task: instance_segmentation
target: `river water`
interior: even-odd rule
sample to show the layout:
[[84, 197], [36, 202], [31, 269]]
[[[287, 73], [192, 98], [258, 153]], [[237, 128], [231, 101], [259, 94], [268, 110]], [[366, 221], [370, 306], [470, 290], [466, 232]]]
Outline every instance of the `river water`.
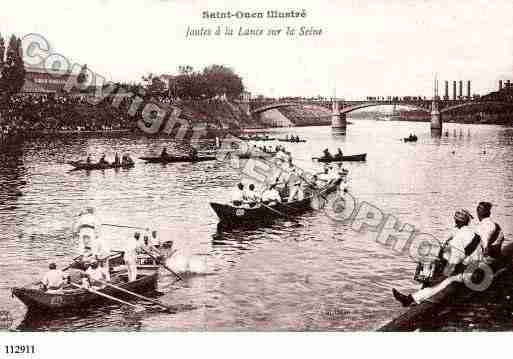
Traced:
[[[71, 172], [66, 162], [91, 153], [96, 159], [101, 153], [128, 152], [134, 157], [159, 153], [163, 145], [172, 153], [179, 153], [180, 145], [161, 139], [131, 138], [67, 138], [26, 142], [20, 149], [1, 154], [0, 181], [0, 309], [9, 311], [14, 320], [12, 329], [29, 330], [339, 330], [374, 330], [403, 311], [391, 295], [391, 287], [413, 292], [418, 286], [412, 279], [416, 264], [409, 258], [377, 242], [373, 233], [355, 232], [348, 226], [332, 221], [322, 210], [297, 217], [299, 223], [284, 219], [264, 228], [223, 231], [217, 229], [218, 220], [208, 202], [225, 202], [241, 175], [230, 163], [222, 161], [162, 165], [137, 162], [133, 169], [84, 172]], [[350, 191], [357, 198], [368, 202], [427, 233], [442, 235], [451, 227], [453, 211], [461, 206], [474, 212], [477, 203], [483, 199], [494, 203], [493, 215], [510, 239], [513, 232], [513, 129], [499, 126], [444, 124], [450, 135], [432, 139], [428, 123], [354, 120], [345, 137], [332, 135], [330, 127], [312, 127], [270, 130], [279, 137], [291, 132], [307, 139], [308, 143], [286, 144], [297, 165], [307, 170], [318, 170], [322, 167], [311, 159], [327, 147], [333, 152], [340, 146], [345, 154], [368, 153], [366, 163], [346, 163], [350, 173]], [[162, 237], [174, 240], [178, 253], [171, 264], [175, 268], [194, 272], [179, 283], [163, 271], [159, 282], [160, 300], [176, 308], [174, 315], [151, 310], [135, 314], [114, 304], [78, 315], [53, 318], [25, 318], [25, 308], [10, 292], [10, 288], [39, 280], [52, 260], [64, 267], [76, 254], [76, 244], [70, 239], [73, 217], [86, 206], [94, 206], [103, 223], [157, 228]], [[463, 330], [512, 329], [511, 310], [488, 310], [483, 303], [461, 309], [433, 329]], [[134, 235], [132, 230], [104, 226], [101, 233], [116, 247]], [[403, 143], [400, 139], [413, 132], [419, 136], [418, 143]]]

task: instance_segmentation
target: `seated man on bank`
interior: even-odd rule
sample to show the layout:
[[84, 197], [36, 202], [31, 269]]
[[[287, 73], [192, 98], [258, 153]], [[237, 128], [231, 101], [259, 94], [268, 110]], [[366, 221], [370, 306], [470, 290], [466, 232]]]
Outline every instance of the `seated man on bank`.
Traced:
[[492, 204], [489, 202], [479, 202], [476, 211], [479, 222], [474, 229], [477, 235], [479, 235], [481, 239], [481, 244], [484, 249], [484, 255], [494, 258], [500, 257], [502, 244], [504, 240], [504, 235], [500, 225], [490, 219]]
[[432, 287], [427, 287], [409, 295], [405, 295], [399, 292], [394, 288], [392, 290], [394, 297], [405, 307], [409, 306], [414, 303], [419, 304], [435, 295], [443, 290], [453, 282], [462, 282], [467, 280], [471, 280], [472, 273], [465, 272], [466, 267], [472, 263], [475, 264], [483, 260], [483, 253], [479, 237], [469, 226], [472, 216], [466, 209], [462, 209], [455, 212], [454, 219], [456, 227], [447, 240], [441, 250], [443, 258], [446, 262], [447, 270], [451, 271], [451, 274], [441, 282]]
[[242, 206], [244, 199], [244, 186], [242, 183], [238, 183], [237, 187], [233, 192], [231, 197], [231, 201], [234, 206]]
[[49, 264], [49, 270], [44, 276], [41, 282], [43, 287], [42, 290], [50, 292], [55, 291], [59, 291], [67, 282], [68, 275], [67, 275], [61, 270], [57, 268], [56, 264], [53, 262]]

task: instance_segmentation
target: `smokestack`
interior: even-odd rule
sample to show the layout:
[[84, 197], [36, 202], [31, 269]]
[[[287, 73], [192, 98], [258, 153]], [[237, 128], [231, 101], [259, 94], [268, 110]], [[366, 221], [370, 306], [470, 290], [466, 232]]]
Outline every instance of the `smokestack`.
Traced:
[[453, 100], [456, 100], [457, 92], [456, 87], [457, 89], [457, 85], [456, 81], [453, 81]]
[[503, 84], [502, 80], [499, 80], [499, 91], [502, 90], [503, 86]]
[[444, 100], [448, 100], [449, 98], [449, 81], [445, 81], [445, 87], [444, 96]]
[[467, 99], [470, 99], [471, 97], [471, 82], [469, 79], [467, 82]]
[[461, 79], [459, 82], [459, 97], [457, 98], [461, 99], [463, 96], [463, 82]]

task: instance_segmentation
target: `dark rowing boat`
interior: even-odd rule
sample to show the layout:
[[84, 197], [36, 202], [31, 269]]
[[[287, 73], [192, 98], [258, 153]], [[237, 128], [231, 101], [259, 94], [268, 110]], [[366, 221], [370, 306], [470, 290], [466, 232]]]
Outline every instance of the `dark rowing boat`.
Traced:
[[[227, 204], [223, 204], [212, 202], [210, 204], [212, 208], [220, 219], [220, 222], [228, 227], [232, 227], [250, 222], [253, 223], [263, 223], [271, 221], [277, 218], [285, 218], [289, 216], [300, 214], [306, 211], [313, 209], [312, 204], [313, 194], [307, 194], [303, 200], [292, 202], [277, 203], [271, 206], [267, 206], [258, 205], [252, 208], [246, 207], [238, 207]], [[317, 194], [321, 199], [325, 196], [335, 191], [340, 183], [341, 179], [337, 180], [321, 189]]]
[[170, 157], [172, 156], [163, 157], [159, 156], [157, 157], [153, 157], [149, 156], [147, 157], [138, 157], [142, 160], [146, 161], [146, 163], [163, 163], [161, 164], [170, 163], [180, 163], [187, 162], [192, 163], [206, 161], [212, 161], [216, 159], [216, 157], [214, 156], [207, 156], [199, 157], [192, 159], [192, 158], [188, 156]]
[[294, 140], [282, 138], [280, 138], [277, 140], [283, 142], [298, 143], [302, 143], [307, 142], [306, 140], [302, 139], [298, 140]]
[[[438, 313], [449, 305], [456, 303], [465, 303], [472, 299], [472, 297], [481, 292], [469, 288], [463, 283], [454, 282], [428, 300], [416, 305], [412, 305], [402, 314], [377, 330], [382, 331], [413, 331], [422, 327], [422, 325], [436, 318]], [[513, 247], [513, 242], [502, 248], [502, 257], [499, 259], [494, 259], [488, 264], [494, 273], [493, 281], [490, 286], [486, 291], [490, 291], [501, 285], [501, 277], [506, 276], [510, 279], [512, 269]], [[511, 289], [510, 284], [507, 284]]]
[[238, 138], [242, 139], [240, 140], [249, 141], [272, 141], [276, 140], [276, 138], [264, 137], [253, 137], [243, 136]]
[[417, 142], [418, 139], [417, 136], [412, 136], [414, 137], [407, 137], [403, 139], [405, 143], [406, 142]]
[[260, 151], [256, 152], [248, 152], [237, 154], [237, 157], [240, 159], [259, 158], [269, 158], [274, 156], [277, 152], [267, 152]]
[[327, 158], [323, 158], [325, 157], [318, 158], [314, 157], [313, 159], [317, 159], [319, 163], [320, 162], [326, 163], [337, 162], [353, 162], [366, 161], [366, 153], [362, 154], [352, 155], [347, 156], [343, 156], [342, 159], [338, 158], [339, 157]]
[[117, 168], [124, 168], [126, 169], [134, 167], [135, 164], [133, 162], [128, 164], [116, 164], [112, 163], [112, 164], [89, 163], [81, 161], [70, 161], [67, 163], [75, 168], [72, 170], [101, 170]]
[[[78, 289], [73, 287], [52, 292], [47, 292], [40, 289], [21, 287], [12, 288], [12, 294], [25, 304], [29, 312], [60, 313], [80, 309], [84, 309], [89, 306], [98, 305], [110, 301], [101, 296], [83, 289]], [[156, 290], [158, 277], [158, 268], [153, 266], [153, 269], [147, 268], [142, 268], [138, 270], [138, 275], [136, 281], [128, 282], [126, 271], [120, 273], [112, 277], [111, 283], [130, 291], [138, 293], [154, 292]], [[116, 297], [121, 297], [120, 291], [108, 286], [98, 290], [98, 292]]]

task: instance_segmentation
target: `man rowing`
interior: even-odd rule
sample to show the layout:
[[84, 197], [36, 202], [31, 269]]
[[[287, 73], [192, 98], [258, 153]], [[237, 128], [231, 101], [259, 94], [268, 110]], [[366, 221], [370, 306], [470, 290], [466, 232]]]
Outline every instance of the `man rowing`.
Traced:
[[236, 188], [233, 192], [231, 197], [231, 201], [234, 206], [240, 206], [243, 204], [244, 198], [244, 186], [242, 183], [238, 183], [237, 187]]
[[262, 194], [262, 202], [267, 205], [274, 205], [277, 203], [281, 203], [281, 198], [279, 193], [277, 189], [276, 190], [277, 183], [273, 183], [268, 186], [268, 187]]
[[341, 149], [342, 148], [338, 148], [338, 152], [334, 155], [334, 160], [338, 161], [342, 161], [343, 159], [343, 153]]
[[441, 282], [432, 287], [427, 287], [409, 295], [405, 295], [399, 292], [395, 288], [392, 289], [393, 295], [404, 307], [408, 306], [414, 303], [419, 304], [435, 295], [454, 282], [462, 282], [467, 280], [471, 280], [472, 273], [465, 272], [466, 267], [472, 263], [477, 263], [482, 260], [483, 252], [479, 237], [469, 226], [472, 216], [465, 208], [455, 211], [454, 218], [456, 229], [450, 234], [449, 238], [441, 249], [443, 258], [446, 262], [446, 270], [451, 272], [449, 276]]
[[323, 157], [320, 158], [323, 160], [332, 161], [333, 159], [333, 157], [327, 148], [323, 151]]
[[49, 263], [49, 270], [44, 276], [41, 283], [44, 291], [57, 291], [61, 289], [66, 283], [68, 277], [62, 270], [58, 269], [55, 263]]
[[484, 255], [494, 258], [499, 258], [501, 251], [501, 247], [504, 240], [504, 235], [500, 225], [490, 219], [492, 204], [489, 202], [479, 202], [476, 210], [479, 223], [475, 228], [475, 233], [481, 237], [481, 244], [484, 249]]

